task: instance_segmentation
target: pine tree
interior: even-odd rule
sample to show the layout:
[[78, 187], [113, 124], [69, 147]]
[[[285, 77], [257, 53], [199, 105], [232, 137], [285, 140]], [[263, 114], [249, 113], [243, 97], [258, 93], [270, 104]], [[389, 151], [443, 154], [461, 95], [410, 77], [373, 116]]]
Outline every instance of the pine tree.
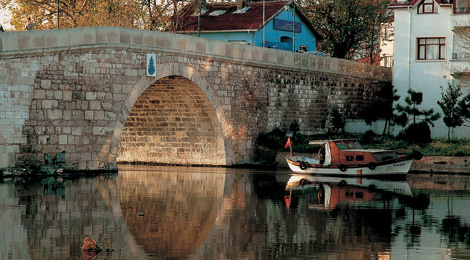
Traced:
[[441, 85], [442, 92], [441, 93], [442, 99], [436, 102], [441, 108], [444, 114], [443, 120], [448, 128], [448, 140], [451, 141], [451, 133], [453, 128], [457, 127], [462, 125], [464, 121], [463, 119], [462, 110], [459, 104], [459, 98], [461, 97], [462, 93], [460, 86], [457, 85], [455, 86], [449, 83], [448, 87], [445, 91]]

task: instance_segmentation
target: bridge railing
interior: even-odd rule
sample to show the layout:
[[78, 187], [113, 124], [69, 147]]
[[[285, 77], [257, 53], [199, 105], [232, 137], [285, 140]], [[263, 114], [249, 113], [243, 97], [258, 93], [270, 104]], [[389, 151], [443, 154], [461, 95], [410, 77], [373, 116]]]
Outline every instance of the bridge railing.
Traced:
[[180, 52], [188, 54], [209, 56], [215, 59], [229, 59], [242, 62], [265, 63], [277, 66], [292, 68], [302, 70], [310, 70], [343, 74], [352, 74], [378, 80], [391, 81], [391, 68], [375, 66], [342, 59], [309, 55], [253, 46], [230, 43], [209, 39], [171, 33], [142, 30], [118, 27], [87, 27], [82, 28], [8, 32], [0, 33], [0, 56], [18, 55], [20, 53], [29, 53], [66, 50], [70, 49], [99, 47], [99, 46], [139, 48], [149, 49], [149, 51], [156, 50], [175, 52]]

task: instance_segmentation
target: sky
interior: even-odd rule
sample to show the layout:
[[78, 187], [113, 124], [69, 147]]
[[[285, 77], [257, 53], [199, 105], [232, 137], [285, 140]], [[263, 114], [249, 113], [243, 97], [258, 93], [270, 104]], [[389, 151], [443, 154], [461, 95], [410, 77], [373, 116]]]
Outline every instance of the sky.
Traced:
[[8, 10], [0, 8], [0, 22], [5, 30], [11, 30], [14, 28], [9, 24], [8, 20], [9, 21], [11, 16]]

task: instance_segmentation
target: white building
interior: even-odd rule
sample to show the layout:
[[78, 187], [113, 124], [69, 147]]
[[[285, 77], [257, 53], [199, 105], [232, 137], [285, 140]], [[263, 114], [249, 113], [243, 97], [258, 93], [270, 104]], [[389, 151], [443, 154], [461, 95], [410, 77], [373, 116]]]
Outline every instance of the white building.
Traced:
[[[399, 102], [403, 103], [409, 89], [422, 94], [422, 101], [420, 108], [427, 109], [432, 108], [441, 114], [441, 119], [435, 122], [435, 127], [430, 129], [433, 137], [446, 137], [448, 128], [444, 125], [442, 111], [436, 102], [441, 99], [441, 86], [447, 89], [448, 83], [455, 84], [461, 83], [470, 64], [469, 51], [459, 46], [463, 43], [470, 47], [470, 41], [466, 42], [461, 40], [458, 32], [470, 27], [470, 0], [396, 0], [390, 6], [394, 13], [394, 51], [393, 84], [401, 97]], [[463, 127], [454, 130], [454, 137], [470, 137], [470, 129]], [[468, 94], [468, 87], [464, 89], [464, 94]]]

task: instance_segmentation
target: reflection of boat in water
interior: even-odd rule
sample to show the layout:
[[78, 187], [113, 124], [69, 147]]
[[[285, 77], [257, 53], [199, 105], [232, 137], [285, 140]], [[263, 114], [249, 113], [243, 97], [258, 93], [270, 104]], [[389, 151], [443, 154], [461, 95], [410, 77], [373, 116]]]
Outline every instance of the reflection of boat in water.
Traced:
[[358, 141], [354, 139], [340, 139], [338, 140], [326, 140], [312, 141], [308, 144], [323, 146], [320, 150], [318, 159], [301, 156], [287, 156], [286, 160], [291, 170], [296, 173], [331, 175], [347, 176], [369, 176], [402, 175], [407, 174], [414, 159], [420, 159], [421, 156], [416, 152], [410, 155], [404, 154], [394, 150], [364, 149]]
[[414, 197], [410, 187], [406, 180], [399, 181], [395, 180], [374, 179], [368, 178], [353, 178], [316, 176], [301, 174], [293, 174], [286, 185], [285, 203], [288, 208], [292, 205], [295, 196], [303, 196], [308, 197], [308, 209], [321, 209], [332, 210], [339, 207], [345, 206], [368, 207], [383, 206], [383, 200], [389, 200], [394, 197], [404, 199], [404, 201], [412, 201]]

